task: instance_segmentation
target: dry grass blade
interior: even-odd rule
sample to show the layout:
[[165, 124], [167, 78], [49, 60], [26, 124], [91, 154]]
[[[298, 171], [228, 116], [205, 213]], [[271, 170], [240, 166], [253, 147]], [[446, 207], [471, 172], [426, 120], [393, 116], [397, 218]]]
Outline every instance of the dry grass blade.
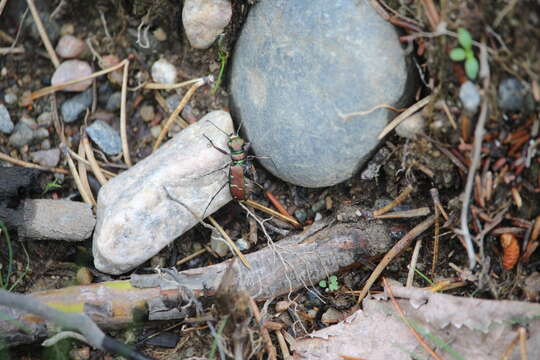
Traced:
[[2, 14], [4, 9], [6, 4], [7, 4], [7, 0], [1, 0], [0, 3], [0, 17]]
[[164, 90], [172, 90], [180, 88], [186, 86], [194, 84], [202, 80], [204, 80], [204, 78], [196, 78], [198, 79], [194, 79], [179, 83], [172, 84], [154, 83], [148, 83], [144, 84], [143, 88], [145, 89]]
[[74, 84], [101, 76], [113, 71], [117, 70], [125, 65], [128, 60], [124, 60], [121, 62], [111, 67], [94, 73], [88, 76], [83, 77], [63, 83], [46, 87], [36, 91], [30, 94], [29, 102], [27, 101], [23, 102], [27, 105], [30, 104], [33, 100], [55, 92], [61, 90], [66, 87]]
[[217, 222], [212, 216], [208, 216], [208, 218], [210, 222], [217, 230], [222, 236], [223, 238], [233, 251], [238, 257], [246, 267], [251, 268], [251, 267], [247, 259], [238, 248], [236, 245], [224, 230]]
[[39, 15], [38, 11], [35, 5], [34, 0], [26, 0], [27, 3], [35, 23], [42, 41], [53, 64], [57, 68], [61, 65], [58, 57], [49, 39], [42, 22]]
[[124, 159], [127, 165], [131, 167], [132, 165], [129, 149], [127, 137], [127, 113], [126, 109], [127, 105], [127, 93], [128, 77], [128, 73], [129, 61], [125, 60], [123, 75], [121, 94], [121, 102], [120, 125], [120, 132]]
[[[81, 182], [82, 187], [84, 187], [85, 191], [93, 205], [94, 207], [96, 204], [96, 202], [91, 190], [88, 180], [86, 165], [83, 161], [78, 161], [78, 169], [79, 175]], [[80, 141], [78, 151], [78, 155], [84, 159], [85, 155], [85, 150], [83, 145]]]
[[0, 152], [0, 160], [4, 161], [20, 166], [29, 168], [33, 168], [52, 172], [67, 175], [71, 174], [68, 170], [60, 168], [53, 167], [53, 168], [48, 167], [35, 164], [11, 157], [8, 155]]
[[422, 240], [418, 239], [415, 245], [409, 266], [408, 276], [407, 277], [406, 287], [412, 287], [414, 278], [415, 271], [417, 263], [419, 252], [422, 246]]
[[373, 212], [373, 216], [376, 217], [380, 216], [384, 214], [400, 204], [411, 194], [414, 189], [411, 185], [408, 185], [406, 189], [401, 192], [398, 196], [398, 197], [382, 208]]
[[65, 151], [64, 153], [67, 159], [68, 163], [70, 169], [76, 185], [84, 201], [85, 202], [90, 205], [92, 206], [96, 205], [92, 202], [92, 199], [88, 193], [87, 192], [79, 176], [78, 172], [69, 152]]
[[387, 281], [385, 277], [383, 280], [385, 289], [387, 291], [390, 298], [395, 308], [403, 322], [405, 323], [420, 344], [434, 359], [439, 360], [443, 359], [437, 354], [434, 351], [424, 340], [420, 334], [418, 333], [410, 323], [393, 295], [392, 290]]
[[185, 257], [181, 259], [176, 262], [176, 266], [178, 266], [183, 264], [201, 255], [206, 252], [208, 251], [206, 250], [208, 249], [204, 248], [197, 251], [192, 254]]
[[203, 78], [196, 81], [186, 93], [177, 107], [174, 111], [169, 117], [163, 127], [153, 147], [153, 151], [156, 151], [161, 144], [177, 116], [181, 113], [182, 110], [191, 98], [195, 91], [206, 83], [206, 80]]
[[391, 123], [387, 125], [379, 135], [378, 138], [380, 140], [383, 138], [391, 131], [396, 127], [404, 120], [422, 108], [426, 105], [433, 99], [433, 94], [425, 97], [410, 107], [391, 121]]
[[24, 47], [20, 46], [18, 47], [4, 47], [0, 48], [0, 55], [16, 54], [25, 53], [25, 51]]
[[301, 227], [302, 225], [295, 219], [289, 216], [286, 216], [276, 211], [256, 202], [251, 200], [244, 200], [243, 202], [247, 205], [264, 212], [281, 220], [290, 223], [295, 226], [297, 227]]
[[358, 298], [357, 303], [359, 304], [367, 294], [372, 285], [389, 263], [412, 243], [412, 241], [430, 227], [434, 222], [435, 216], [431, 216], [416, 226], [411, 230], [390, 249], [377, 266], [366, 282]]
[[84, 147], [85, 153], [88, 160], [89, 165], [97, 179], [101, 185], [104, 185], [108, 182], [102, 170], [99, 166], [94, 156], [92, 148], [86, 132], [84, 132], [81, 141]]

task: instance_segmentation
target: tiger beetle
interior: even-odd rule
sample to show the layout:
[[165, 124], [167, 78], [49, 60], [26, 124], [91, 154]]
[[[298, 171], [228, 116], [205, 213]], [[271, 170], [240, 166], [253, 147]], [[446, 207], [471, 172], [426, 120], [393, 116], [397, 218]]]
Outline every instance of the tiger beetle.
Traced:
[[[213, 125], [220, 131], [224, 133], [228, 136], [228, 144], [229, 152], [215, 145], [211, 139], [204, 135], [211, 145], [213, 147], [222, 153], [231, 157], [231, 161], [228, 166], [229, 166], [228, 182], [231, 195], [233, 199], [239, 201], [246, 200], [246, 176], [250, 174], [252, 166], [249, 161], [247, 153], [250, 144], [237, 134], [227, 134], [214, 124], [210, 122]], [[225, 183], [211, 199], [209, 203], [205, 209], [204, 214], [214, 199], [228, 183]]]

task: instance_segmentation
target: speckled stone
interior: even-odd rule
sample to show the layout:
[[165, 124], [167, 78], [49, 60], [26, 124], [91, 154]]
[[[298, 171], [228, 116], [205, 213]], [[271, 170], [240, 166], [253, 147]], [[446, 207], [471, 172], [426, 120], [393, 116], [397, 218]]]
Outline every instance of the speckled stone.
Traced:
[[363, 115], [348, 117], [342, 115], [354, 112], [367, 111], [378, 105], [385, 104], [401, 107], [410, 101], [415, 83], [411, 79], [412, 71], [395, 29], [372, 9], [367, 1], [345, 0], [317, 0], [307, 1], [274, 0], [257, 2], [251, 9], [233, 54], [230, 85], [233, 114], [242, 122], [245, 133], [257, 156], [265, 157], [259, 160], [271, 173], [290, 183], [307, 187], [321, 187], [333, 185], [350, 178], [365, 162], [379, 143], [377, 136], [395, 113], [385, 108], [380, 108]]
[[[110, 181], [102, 187], [98, 195], [97, 214], [97, 223], [93, 240], [93, 251], [96, 268], [106, 273], [119, 274], [130, 270], [149, 259], [183, 233], [198, 223], [189, 211], [179, 203], [169, 198], [167, 191], [201, 217], [207, 206], [206, 217], [231, 200], [231, 195], [226, 187], [219, 191], [227, 181], [226, 167], [230, 162], [230, 157], [211, 147], [203, 134], [209, 137], [218, 147], [227, 148], [227, 136], [210, 123], [210, 121], [226, 133], [233, 132], [231, 116], [225, 111], [214, 111], [206, 116], [197, 123], [190, 126], [163, 145], [154, 153]], [[222, 167], [224, 171], [216, 171]]]
[[9, 112], [5, 106], [6, 105], [0, 104], [0, 132], [7, 134], [9, 134], [13, 131], [14, 127], [14, 125], [11, 119]]
[[86, 130], [89, 136], [97, 145], [100, 149], [108, 155], [115, 155], [121, 152], [122, 150], [121, 138], [118, 132], [105, 122], [101, 120], [96, 120]]

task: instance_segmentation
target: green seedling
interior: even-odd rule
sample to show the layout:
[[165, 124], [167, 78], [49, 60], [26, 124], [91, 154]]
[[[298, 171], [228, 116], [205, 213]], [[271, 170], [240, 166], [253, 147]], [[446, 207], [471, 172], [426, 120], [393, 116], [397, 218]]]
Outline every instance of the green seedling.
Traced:
[[337, 279], [337, 276], [333, 275], [328, 278], [328, 283], [326, 280], [322, 280], [318, 283], [321, 288], [325, 288], [325, 291], [328, 292], [332, 292], [338, 290], [339, 286]]
[[226, 66], [228, 61], [229, 55], [228, 50], [227, 52], [226, 47], [224, 44], [224, 36], [221, 36], [218, 41], [218, 54], [220, 65], [220, 69], [216, 80], [213, 87], [212, 92], [213, 94], [216, 93], [219, 88], [220, 88]]
[[468, 77], [473, 80], [477, 77], [479, 70], [479, 64], [476, 58], [472, 49], [472, 43], [473, 41], [471, 35], [467, 30], [463, 28], [458, 28], [458, 41], [461, 46], [456, 48], [452, 49], [450, 53], [450, 58], [454, 61], [465, 61], [465, 72]]
[[61, 186], [59, 183], [59, 179], [55, 177], [54, 181], [51, 182], [46, 184], [42, 195], [46, 194], [48, 192], [58, 188], [61, 188]]
[[27, 261], [26, 267], [24, 272], [11, 284], [10, 283], [13, 272], [13, 249], [7, 226], [0, 220], [0, 242], [3, 236], [6, 243], [7, 251], [8, 253], [7, 266], [4, 267], [4, 264], [0, 262], [0, 288], [8, 291], [12, 291], [24, 278], [30, 270], [30, 259], [27, 250], [23, 245], [22, 247], [25, 253]]

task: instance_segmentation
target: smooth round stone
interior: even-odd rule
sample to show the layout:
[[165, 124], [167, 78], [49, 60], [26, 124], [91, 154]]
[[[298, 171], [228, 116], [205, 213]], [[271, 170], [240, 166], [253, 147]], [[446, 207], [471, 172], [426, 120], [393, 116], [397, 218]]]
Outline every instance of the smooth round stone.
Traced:
[[[67, 60], [60, 64], [60, 65], [55, 71], [52, 77], [51, 82], [52, 85], [57, 85], [91, 75], [92, 74], [92, 70], [90, 66], [87, 62], [78, 60]], [[63, 91], [72, 92], [81, 92], [87, 89], [92, 83], [92, 79], [88, 79], [68, 86], [62, 89]]]
[[348, 117], [344, 114], [362, 111], [366, 112], [380, 104], [403, 107], [412, 94], [411, 68], [393, 27], [379, 17], [367, 2], [351, 0], [314, 0], [310, 1], [264, 0], [256, 4], [251, 10], [236, 46], [233, 57], [230, 87], [234, 113], [240, 120], [254, 151], [264, 166], [275, 175], [288, 182], [305, 187], [321, 187], [333, 185], [350, 178], [362, 166], [379, 143], [376, 137], [395, 113], [385, 108], [380, 108], [366, 114]]

